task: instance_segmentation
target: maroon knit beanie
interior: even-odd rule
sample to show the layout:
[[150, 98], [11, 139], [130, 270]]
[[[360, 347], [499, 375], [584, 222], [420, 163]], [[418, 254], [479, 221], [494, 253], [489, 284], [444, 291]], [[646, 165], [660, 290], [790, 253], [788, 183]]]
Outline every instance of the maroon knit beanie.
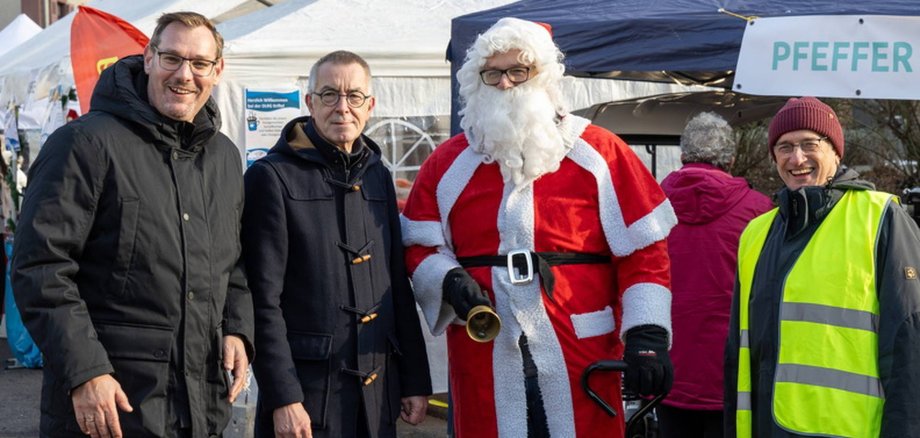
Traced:
[[786, 133], [803, 129], [807, 129], [828, 137], [839, 157], [843, 159], [844, 151], [844, 141], [843, 130], [833, 109], [816, 98], [812, 97], [802, 97], [800, 98], [790, 98], [787, 102], [777, 113], [772, 120], [769, 127], [768, 142], [771, 156], [775, 159], [773, 147], [778, 139]]

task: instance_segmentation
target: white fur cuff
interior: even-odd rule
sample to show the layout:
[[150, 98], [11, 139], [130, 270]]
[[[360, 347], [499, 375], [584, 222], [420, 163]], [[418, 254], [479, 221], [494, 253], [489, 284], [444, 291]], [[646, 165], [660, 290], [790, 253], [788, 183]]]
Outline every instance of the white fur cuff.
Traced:
[[667, 237], [670, 231], [678, 222], [672, 206], [669, 200], [665, 199], [662, 203], [657, 206], [654, 210], [628, 227], [627, 233], [634, 249], [635, 250], [641, 249]]
[[413, 274], [412, 279], [416, 300], [422, 310], [431, 332], [435, 336], [442, 334], [450, 323], [456, 319], [456, 315], [452, 307], [443, 301], [442, 283], [446, 273], [452, 269], [460, 266], [454, 258], [440, 253], [434, 253], [423, 260]]
[[669, 347], [672, 338], [671, 319], [671, 294], [669, 290], [661, 285], [653, 283], [638, 283], [627, 289], [623, 295], [623, 314], [620, 334], [621, 340], [631, 328], [643, 325], [657, 325], [667, 330], [669, 339]]

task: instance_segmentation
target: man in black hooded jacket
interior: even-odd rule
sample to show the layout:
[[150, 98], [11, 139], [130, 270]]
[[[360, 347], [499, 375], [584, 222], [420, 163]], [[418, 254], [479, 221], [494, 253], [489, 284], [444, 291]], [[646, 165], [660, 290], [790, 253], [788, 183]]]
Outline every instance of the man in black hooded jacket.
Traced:
[[124, 58], [103, 72], [94, 91], [90, 112], [51, 135], [31, 168], [15, 242], [12, 277], [14, 290], [25, 324], [45, 355], [41, 426], [42, 437], [90, 436], [94, 437], [217, 437], [229, 421], [230, 404], [241, 389], [253, 350], [252, 302], [240, 264], [239, 223], [242, 207], [241, 161], [237, 148], [219, 131], [220, 115], [210, 95], [223, 70], [222, 39], [208, 19], [192, 12], [163, 14], [144, 55]]

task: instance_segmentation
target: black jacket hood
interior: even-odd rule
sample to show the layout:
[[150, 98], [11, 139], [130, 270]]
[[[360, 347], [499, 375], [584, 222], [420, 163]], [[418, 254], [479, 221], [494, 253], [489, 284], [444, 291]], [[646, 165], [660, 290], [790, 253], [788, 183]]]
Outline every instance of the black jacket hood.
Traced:
[[104, 112], [124, 120], [135, 132], [162, 148], [166, 147], [179, 141], [183, 149], [196, 152], [209, 140], [217, 134], [221, 125], [220, 113], [213, 98], [209, 98], [192, 123], [174, 120], [159, 113], [149, 102], [147, 94], [148, 76], [144, 69], [144, 55], [133, 55], [122, 59], [102, 72], [93, 92], [90, 109], [90, 113], [97, 111]]
[[871, 190], [875, 188], [872, 183], [861, 179], [856, 171], [841, 165], [835, 175], [826, 186], [812, 186], [802, 187], [796, 190], [784, 188], [777, 192], [776, 197], [780, 215], [784, 218], [787, 224], [786, 238], [793, 238], [811, 225], [816, 226], [823, 220], [841, 198], [846, 191], [853, 190]]

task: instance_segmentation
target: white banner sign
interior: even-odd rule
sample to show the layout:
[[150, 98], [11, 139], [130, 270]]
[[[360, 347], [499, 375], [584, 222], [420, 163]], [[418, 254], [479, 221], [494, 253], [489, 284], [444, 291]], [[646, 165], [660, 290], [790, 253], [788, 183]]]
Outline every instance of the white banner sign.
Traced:
[[762, 18], [749, 22], [744, 34], [735, 75], [734, 91], [758, 95], [838, 97], [845, 98], [920, 99], [920, 17], [853, 15], [849, 16], [807, 16]]
[[294, 89], [281, 91], [254, 89], [246, 88], [244, 92], [245, 116], [245, 139], [247, 167], [255, 161], [265, 155], [268, 151], [278, 140], [282, 130], [288, 121], [301, 115], [301, 97], [299, 89]]

